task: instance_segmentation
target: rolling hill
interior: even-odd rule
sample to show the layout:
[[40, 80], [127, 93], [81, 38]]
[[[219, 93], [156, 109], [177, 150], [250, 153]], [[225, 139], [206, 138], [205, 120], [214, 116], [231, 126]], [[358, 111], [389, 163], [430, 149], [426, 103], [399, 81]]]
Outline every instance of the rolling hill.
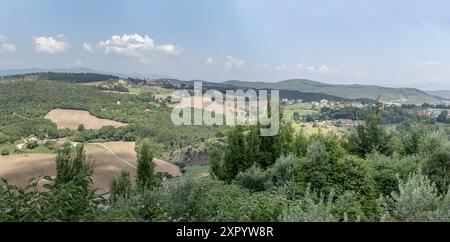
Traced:
[[[254, 89], [258, 90], [259, 88], [254, 87], [240, 86], [236, 86], [231, 84], [223, 83], [211, 82], [199, 80], [183, 81], [175, 79], [157, 79], [152, 82], [167, 88], [185, 89], [192, 90], [194, 87], [194, 82], [198, 81], [202, 82], [202, 86], [204, 90], [209, 89], [214, 89], [219, 91], [223, 93], [227, 90], [241, 89], [245, 91], [248, 89]], [[325, 93], [315, 92], [304, 92], [296, 90], [287, 90], [281, 89], [279, 93], [281, 98], [294, 99], [301, 99], [306, 102], [317, 101], [324, 99], [335, 101], [344, 101], [349, 99], [342, 97], [331, 95]], [[369, 102], [373, 102], [375, 100], [363, 99], [357, 99], [357, 100], [365, 103]]]
[[[291, 79], [278, 82], [251, 82], [232, 80], [219, 83], [213, 82], [203, 81], [203, 88], [222, 90], [241, 88], [245, 90], [249, 88], [260, 89], [279, 89], [281, 98], [298, 99], [302, 99], [305, 101], [317, 101], [323, 99], [333, 100], [337, 101], [342, 100], [376, 100], [379, 96], [381, 101], [402, 103], [407, 104], [437, 103], [450, 98], [450, 91], [433, 91], [427, 92], [412, 88], [392, 88], [373, 85], [364, 85], [354, 84], [350, 85], [336, 84], [331, 84], [303, 79]], [[34, 72], [31, 73], [0, 76], [0, 83], [5, 83], [20, 80], [52, 80], [76, 83], [85, 83], [102, 80], [116, 79], [121, 77], [109, 74], [101, 74], [94, 72], [86, 72], [82, 73], [76, 72], [67, 73], [63, 72]], [[163, 78], [161, 79], [153, 79], [152, 82], [172, 88], [175, 83], [178, 88], [192, 88], [195, 80], [189, 81], [183, 81], [175, 79]], [[143, 82], [145, 79], [128, 78], [131, 82], [137, 84]]]
[[436, 91], [425, 91], [429, 94], [445, 100], [450, 100], [450, 90], [440, 90]]
[[425, 102], [430, 103], [438, 103], [439, 99], [432, 95], [420, 90], [412, 88], [391, 88], [372, 85], [362, 85], [354, 84], [350, 85], [336, 84], [330, 84], [314, 81], [302, 79], [292, 79], [273, 83], [261, 82], [253, 82], [235, 81], [237, 80], [223, 82], [225, 84], [229, 84], [235, 86], [241, 87], [273, 89], [288, 90], [293, 90], [302, 92], [321, 93], [351, 99], [358, 99], [362, 98], [375, 99], [379, 96], [381, 101], [390, 102], [396, 102], [414, 104], [420, 104]]

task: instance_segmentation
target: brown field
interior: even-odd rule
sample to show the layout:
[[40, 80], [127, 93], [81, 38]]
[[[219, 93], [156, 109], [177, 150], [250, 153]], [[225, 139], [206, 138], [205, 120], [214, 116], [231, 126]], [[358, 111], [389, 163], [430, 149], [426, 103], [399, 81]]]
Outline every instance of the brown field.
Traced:
[[55, 176], [55, 154], [26, 154], [22, 155], [13, 154], [15, 155], [4, 156], [0, 156], [0, 177], [3, 177], [7, 179], [9, 183], [14, 185], [25, 186], [30, 178], [35, 177], [41, 177], [46, 175], [51, 176]]
[[63, 129], [68, 128], [72, 130], [76, 130], [80, 124], [83, 124], [86, 129], [98, 129], [105, 126], [109, 126], [120, 127], [125, 126], [128, 124], [110, 120], [104, 119], [100, 119], [96, 117], [91, 115], [89, 112], [80, 110], [60, 109], [54, 109], [47, 114], [46, 118], [57, 124], [58, 129]]
[[[129, 170], [133, 178], [135, 177], [136, 165], [136, 154], [134, 150], [135, 142], [108, 142], [102, 143], [88, 144], [85, 146], [87, 157], [93, 161], [94, 171], [93, 176], [94, 186], [99, 188], [98, 192], [103, 193], [108, 191], [111, 179], [123, 169]], [[10, 184], [22, 186], [26, 185], [30, 178], [47, 175], [50, 176], [55, 176], [55, 154], [38, 154], [16, 155], [0, 156], [0, 177], [4, 177], [8, 180]], [[177, 177], [182, 175], [178, 166], [162, 160], [154, 159], [156, 165], [156, 171], [161, 172], [167, 172], [173, 176]]]

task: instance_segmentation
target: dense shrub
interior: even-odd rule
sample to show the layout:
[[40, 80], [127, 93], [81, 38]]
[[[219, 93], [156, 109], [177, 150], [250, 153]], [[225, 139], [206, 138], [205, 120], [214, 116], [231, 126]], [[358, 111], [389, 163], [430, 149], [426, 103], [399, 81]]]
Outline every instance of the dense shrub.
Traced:
[[448, 187], [450, 184], [450, 147], [446, 148], [442, 148], [436, 151], [427, 159], [425, 161], [423, 165], [423, 173], [428, 176], [429, 179], [434, 183], [435, 183], [439, 191], [442, 193], [446, 192]]
[[114, 202], [121, 198], [128, 198], [131, 196], [132, 188], [132, 183], [130, 177], [130, 172], [126, 170], [122, 170], [120, 174], [114, 177], [113, 178], [110, 185], [110, 199], [113, 203]]
[[6, 156], [10, 154], [9, 150], [6, 148], [5, 148], [1, 150], [1, 154], [2, 156]]
[[449, 221], [450, 216], [449, 203], [449, 196], [448, 192], [444, 197], [441, 197], [438, 192], [436, 187], [425, 175], [417, 174], [411, 174], [407, 180], [399, 182], [399, 192], [393, 192], [391, 196], [383, 197], [379, 199], [380, 206], [384, 208], [384, 215], [382, 216], [382, 220], [393, 221]]
[[244, 172], [239, 173], [236, 177], [236, 180], [241, 187], [248, 189], [251, 191], [261, 191], [265, 190], [266, 184], [268, 181], [268, 176], [266, 172], [266, 171], [255, 165], [254, 165], [248, 169]]

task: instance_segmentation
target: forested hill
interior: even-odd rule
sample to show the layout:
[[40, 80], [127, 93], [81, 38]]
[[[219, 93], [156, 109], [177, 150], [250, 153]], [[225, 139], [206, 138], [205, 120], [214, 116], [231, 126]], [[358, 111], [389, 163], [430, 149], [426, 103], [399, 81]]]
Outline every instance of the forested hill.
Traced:
[[450, 100], [450, 90], [440, 90], [436, 91], [427, 91], [428, 94], [435, 96], [438, 98], [446, 100]]
[[330, 95], [351, 99], [366, 98], [375, 99], [379, 96], [381, 101], [407, 103], [420, 104], [425, 102], [428, 103], [436, 103], [440, 101], [436, 97], [418, 89], [410, 88], [391, 88], [372, 85], [360, 85], [354, 84], [350, 85], [334, 84], [330, 84], [314, 81], [302, 79], [292, 79], [273, 83], [261, 82], [229, 81], [223, 83], [241, 87], [262, 88], [286, 90], [294, 90], [303, 92], [324, 93]]
[[[221, 83], [203, 81], [203, 87], [211, 89], [224, 90], [240, 88], [244, 90], [248, 88], [261, 89], [276, 89], [280, 90], [281, 98], [298, 99], [302, 99], [305, 101], [316, 101], [324, 99], [339, 101], [348, 99], [357, 100], [376, 100], [379, 96], [381, 101], [403, 103], [408, 104], [439, 103], [442, 98], [420, 90], [412, 88], [392, 88], [370, 85], [346, 85], [330, 84], [302, 79], [292, 79], [274, 83], [262, 82], [228, 81]], [[72, 83], [85, 83], [110, 80], [113, 79], [119, 79], [120, 77], [108, 74], [88, 73], [39, 72], [34, 73], [11, 75], [0, 77], [0, 83], [5, 83], [23, 80], [33, 81], [42, 80], [50, 80], [67, 82]], [[170, 88], [192, 88], [194, 81], [182, 81], [174, 79], [159, 79], [151, 81], [159, 85], [166, 86]], [[128, 78], [132, 83], [137, 84], [144, 83], [147, 81], [139, 79]]]
[[0, 82], [12, 82], [20, 80], [28, 80], [32, 81], [43, 80], [47, 80], [60, 81], [74, 83], [87, 83], [91, 82], [104, 81], [112, 79], [118, 79], [119, 77], [112, 75], [101, 74], [93, 73], [70, 73], [48, 72], [41, 72], [37, 73], [22, 74], [5, 76], [0, 78]]
[[[201, 80], [183, 81], [175, 79], [159, 79], [151, 81], [156, 84], [167, 88], [184, 89], [193, 90], [195, 81], [202, 82], [202, 86], [204, 90], [210, 89], [214, 89], [225, 93], [226, 90], [232, 90], [241, 89], [245, 91], [249, 89], [264, 89], [262, 88], [251, 87], [243, 86], [236, 86], [231, 84], [225, 83], [220, 83], [204, 81]], [[281, 99], [300, 99], [307, 102], [315, 101], [319, 101], [323, 99], [334, 101], [340, 101], [351, 100], [346, 98], [327, 94], [318, 92], [304, 92], [296, 90], [285, 90], [281, 89], [279, 94]], [[363, 103], [372, 102], [375, 100], [365, 99], [354, 99]], [[132, 81], [133, 83], [137, 83], [136, 81]]]

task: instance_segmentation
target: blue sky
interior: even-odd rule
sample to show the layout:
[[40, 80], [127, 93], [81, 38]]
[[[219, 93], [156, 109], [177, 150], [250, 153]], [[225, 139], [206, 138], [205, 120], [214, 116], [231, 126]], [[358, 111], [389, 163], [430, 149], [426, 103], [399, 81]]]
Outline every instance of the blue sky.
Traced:
[[0, 4], [0, 69], [9, 69], [34, 67], [51, 68], [85, 67], [103, 71], [130, 73], [156, 73], [184, 79], [203, 79], [217, 81], [232, 79], [255, 81], [275, 81], [291, 78], [305, 78], [332, 83], [353, 83], [419, 87], [425, 89], [450, 88], [450, 1], [363, 0], [357, 1], [322, 0], [310, 1], [218, 0], [112, 1], [2, 0]]

